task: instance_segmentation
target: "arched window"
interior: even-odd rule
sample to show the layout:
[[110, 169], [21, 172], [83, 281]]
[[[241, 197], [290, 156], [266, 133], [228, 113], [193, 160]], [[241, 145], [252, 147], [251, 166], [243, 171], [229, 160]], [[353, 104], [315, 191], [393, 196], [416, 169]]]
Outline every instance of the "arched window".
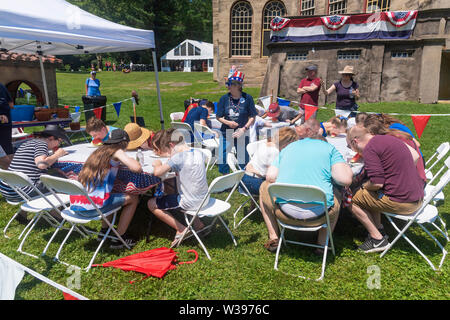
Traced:
[[266, 5], [263, 11], [263, 17], [262, 40], [262, 47], [261, 51], [263, 56], [268, 56], [268, 51], [267, 46], [270, 42], [270, 23], [272, 19], [278, 16], [282, 17], [286, 15], [286, 8], [284, 4], [280, 1], [269, 1]]
[[252, 25], [252, 20], [253, 12], [252, 8], [248, 2], [244, 1], [240, 1], [233, 5], [231, 12], [231, 35], [230, 48], [231, 56], [251, 56]]

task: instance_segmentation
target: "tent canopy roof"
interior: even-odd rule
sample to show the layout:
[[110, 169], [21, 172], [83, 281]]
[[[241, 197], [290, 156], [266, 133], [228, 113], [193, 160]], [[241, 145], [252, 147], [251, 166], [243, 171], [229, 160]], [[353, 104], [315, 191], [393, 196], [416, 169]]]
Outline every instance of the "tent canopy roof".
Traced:
[[146, 49], [155, 48], [154, 36], [153, 31], [137, 29], [114, 23], [91, 14], [63, 0], [14, 0], [14, 1], [0, 1], [0, 50], [9, 50], [21, 53], [35, 53], [40, 50], [42, 54], [61, 55], [142, 50]]
[[213, 59], [213, 44], [200, 41], [186, 39], [184, 41], [161, 57], [161, 60], [200, 60]]

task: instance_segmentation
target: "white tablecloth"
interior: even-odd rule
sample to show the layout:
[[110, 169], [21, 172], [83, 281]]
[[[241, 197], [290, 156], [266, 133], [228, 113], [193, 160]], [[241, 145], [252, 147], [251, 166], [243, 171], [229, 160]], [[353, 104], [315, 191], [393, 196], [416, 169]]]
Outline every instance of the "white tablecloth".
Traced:
[[[70, 153], [65, 156], [58, 159], [59, 162], [75, 162], [84, 163], [88, 158], [97, 148], [92, 146], [91, 143], [83, 143], [62, 148]], [[144, 173], [153, 174], [153, 168], [152, 164], [155, 160], [159, 159], [163, 163], [167, 162], [169, 158], [160, 157], [155, 155], [155, 153], [151, 150], [143, 150], [144, 159], [144, 163], [143, 168]], [[132, 158], [136, 159], [136, 155], [137, 151], [126, 151], [126, 154]]]
[[342, 155], [345, 161], [349, 164], [352, 169], [354, 175], [358, 174], [364, 166], [363, 163], [351, 163], [350, 161], [354, 156], [357, 153], [347, 147], [346, 134], [342, 134], [335, 137], [326, 136], [327, 141], [335, 147]]

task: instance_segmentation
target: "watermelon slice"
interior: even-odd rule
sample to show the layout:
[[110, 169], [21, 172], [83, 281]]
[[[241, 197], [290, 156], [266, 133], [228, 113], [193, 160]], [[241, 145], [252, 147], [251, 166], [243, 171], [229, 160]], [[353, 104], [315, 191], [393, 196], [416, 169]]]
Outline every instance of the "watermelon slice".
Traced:
[[92, 144], [95, 146], [99, 146], [102, 145], [102, 140], [97, 138], [97, 139], [92, 140]]

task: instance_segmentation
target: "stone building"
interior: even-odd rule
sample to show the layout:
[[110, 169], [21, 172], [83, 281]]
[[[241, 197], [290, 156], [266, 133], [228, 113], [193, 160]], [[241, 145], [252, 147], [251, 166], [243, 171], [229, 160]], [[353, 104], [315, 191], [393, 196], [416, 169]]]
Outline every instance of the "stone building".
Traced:
[[[39, 60], [37, 55], [28, 54], [6, 53], [0, 53], [0, 82], [6, 86], [14, 101], [21, 83], [27, 84], [31, 89], [39, 105], [45, 105], [44, 85], [43, 84]], [[43, 56], [43, 63], [45, 71], [50, 106], [56, 107], [58, 103], [56, 80], [56, 67], [63, 62], [61, 59], [57, 59], [52, 56]]]
[[[213, 0], [214, 55], [214, 79], [222, 83], [232, 64], [238, 66], [246, 75], [245, 81], [247, 85], [261, 86], [261, 96], [271, 93], [293, 100], [297, 100], [296, 87], [304, 74], [304, 66], [314, 63], [319, 66], [319, 75], [325, 82], [327, 87], [340, 78], [338, 72], [346, 65], [353, 65], [358, 73], [356, 79], [359, 83], [363, 102], [407, 100], [432, 103], [442, 99], [450, 99], [450, 0], [266, 0]], [[270, 43], [270, 22], [276, 15], [300, 20], [306, 16], [348, 15], [384, 11], [400, 11], [402, 10], [419, 10], [414, 31], [410, 39], [384, 40], [380, 39], [351, 41], [284, 42]], [[320, 103], [325, 103], [324, 98], [322, 94]], [[328, 101], [334, 101], [334, 97], [330, 96]]]

